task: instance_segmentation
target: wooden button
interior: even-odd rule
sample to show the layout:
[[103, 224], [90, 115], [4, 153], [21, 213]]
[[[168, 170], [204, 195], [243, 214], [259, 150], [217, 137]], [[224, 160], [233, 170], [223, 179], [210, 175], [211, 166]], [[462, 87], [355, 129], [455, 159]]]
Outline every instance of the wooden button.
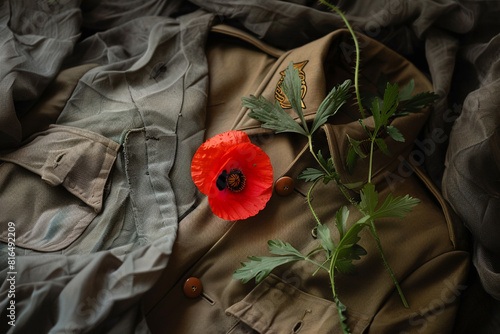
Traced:
[[201, 281], [198, 278], [194, 277], [189, 277], [185, 282], [183, 286], [183, 291], [185, 295], [189, 298], [195, 298], [199, 296], [202, 292], [203, 290]]
[[277, 194], [282, 196], [286, 196], [292, 193], [294, 189], [294, 181], [291, 177], [285, 176], [284, 176], [280, 178], [275, 182], [275, 190]]

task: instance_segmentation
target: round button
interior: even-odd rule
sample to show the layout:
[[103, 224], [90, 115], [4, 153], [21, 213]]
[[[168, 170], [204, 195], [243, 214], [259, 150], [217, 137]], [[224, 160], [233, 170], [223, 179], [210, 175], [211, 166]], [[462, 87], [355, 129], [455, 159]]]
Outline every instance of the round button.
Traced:
[[277, 194], [282, 196], [286, 196], [292, 193], [294, 189], [294, 181], [291, 177], [285, 176], [283, 176], [276, 181], [275, 185], [275, 189]]
[[195, 298], [199, 296], [202, 292], [203, 290], [201, 281], [198, 278], [194, 277], [189, 277], [185, 282], [183, 286], [183, 291], [185, 295], [186, 296], [190, 298]]

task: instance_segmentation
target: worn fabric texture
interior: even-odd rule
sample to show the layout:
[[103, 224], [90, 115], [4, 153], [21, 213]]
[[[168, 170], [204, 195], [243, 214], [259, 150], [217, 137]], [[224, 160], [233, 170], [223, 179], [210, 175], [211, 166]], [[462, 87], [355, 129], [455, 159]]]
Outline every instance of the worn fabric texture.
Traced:
[[[315, 223], [305, 200], [310, 184], [295, 179], [306, 166], [315, 165], [304, 138], [284, 134], [274, 135], [248, 116], [249, 110], [243, 107], [232, 113], [236, 100], [227, 88], [240, 82], [249, 93], [272, 99], [283, 71], [291, 61], [297, 64], [302, 63], [307, 91], [303, 99], [306, 118], [312, 117], [331, 86], [350, 77], [350, 64], [344, 61], [338, 46], [349, 39], [348, 31], [340, 30], [284, 54], [277, 58], [253, 50], [250, 45], [234, 45], [216, 33], [211, 35], [208, 46], [209, 68], [212, 72], [207, 110], [208, 134], [217, 133], [231, 124], [231, 129], [245, 131], [271, 157], [275, 179], [285, 176], [295, 178], [294, 191], [288, 196], [280, 196], [275, 192], [267, 206], [260, 214], [243, 221], [227, 223], [212, 215], [206, 199], [180, 223], [178, 235], [167, 269], [144, 301], [148, 324], [153, 332], [161, 333], [167, 324], [170, 333], [226, 332], [231, 333], [286, 333], [298, 328], [305, 333], [340, 333], [341, 329], [335, 304], [330, 301], [331, 291], [326, 272], [322, 271], [313, 276], [314, 267], [302, 261], [278, 268], [260, 285], [250, 282], [244, 284], [231, 278], [234, 271], [249, 255], [268, 255], [267, 241], [276, 238], [289, 242], [304, 254], [319, 244], [311, 233]], [[408, 156], [411, 143], [427, 119], [428, 113], [421, 113], [394, 121], [393, 125], [402, 130], [408, 141], [402, 144], [385, 137], [393, 159], [378, 150], [374, 157], [374, 182], [382, 194], [407, 192], [424, 200], [404, 221], [381, 219], [377, 225], [384, 243], [390, 250], [389, 261], [402, 280], [403, 288], [413, 306], [405, 310], [384, 267], [378, 259], [377, 246], [367, 233], [362, 233], [363, 243], [369, 255], [358, 263], [358, 273], [353, 276], [338, 275], [339, 293], [348, 310], [348, 323], [352, 333], [451, 332], [458, 306], [457, 294], [461, 294], [469, 266], [469, 257], [460, 234], [446, 208], [446, 204], [439, 193], [429, 196], [418, 172], [408, 175], [404, 182], [391, 184], [388, 173], [397, 173], [402, 166], [400, 159]], [[344, 182], [358, 182], [366, 177], [367, 161], [360, 161], [354, 173], [350, 174], [344, 166], [348, 147], [346, 134], [361, 141], [367, 136], [356, 118], [355, 106], [337, 113], [315, 138], [315, 147], [333, 158]], [[379, 64], [363, 77], [363, 86], [375, 92], [377, 78], [385, 74], [395, 82], [405, 83], [414, 78], [418, 92], [430, 89], [430, 84], [424, 75], [406, 60], [375, 41], [362, 38], [365, 43], [365, 65]], [[348, 203], [334, 184], [314, 188], [312, 204], [319, 219], [333, 228], [332, 216], [345, 204], [354, 216], [357, 209]], [[197, 299], [183, 298], [182, 285], [190, 277], [198, 277], [203, 284], [203, 295]], [[234, 71], [244, 59], [262, 79], [246, 78], [244, 71]], [[218, 72], [226, 73], [218, 80]], [[368, 117], [366, 125], [373, 125]]]
[[[351, 76], [355, 49], [340, 17], [315, 0], [191, 0], [105, 1], [87, 0], [9, 0], [0, 2], [0, 278], [0, 332], [65, 332], [139, 333], [172, 331], [181, 333], [218, 332], [272, 332], [273, 326], [297, 326], [301, 306], [310, 303], [315, 333], [338, 327], [317, 314], [333, 312], [323, 277], [310, 278], [301, 264], [276, 273], [258, 287], [230, 280], [230, 274], [246, 256], [266, 252], [265, 241], [279, 235], [306, 248], [311, 241], [303, 236], [310, 228], [303, 225], [308, 208], [297, 205], [306, 190], [299, 185], [291, 200], [273, 196], [267, 210], [244, 224], [217, 221], [189, 178], [190, 159], [203, 140], [228, 129], [242, 129], [270, 155], [277, 172], [274, 179], [288, 172], [295, 175], [312, 162], [305, 158], [301, 139], [262, 132], [241, 107], [240, 97], [263, 92], [270, 100], [286, 60], [308, 61], [305, 68], [314, 85], [308, 88], [305, 113], [310, 121], [327, 89]], [[405, 278], [403, 284], [417, 309], [403, 310], [374, 251], [360, 266], [371, 284], [381, 284], [372, 301], [366, 301], [367, 292], [352, 290], [350, 284], [365, 284], [362, 278], [341, 280], [352, 306], [350, 320], [354, 332], [468, 332], [497, 333], [500, 329], [500, 251], [497, 240], [500, 233], [500, 154], [498, 137], [500, 5], [497, 1], [409, 0], [347, 1], [334, 1], [361, 35], [362, 88], [374, 91], [386, 79], [405, 84], [411, 75], [419, 77], [417, 90], [434, 90], [440, 97], [426, 116], [404, 126], [408, 141], [391, 160], [381, 156], [378, 183], [384, 192], [410, 189], [427, 201], [409, 222], [418, 227], [400, 226], [389, 220], [380, 227], [396, 264]], [[348, 116], [341, 114], [322, 130], [324, 151], [343, 159], [344, 133], [360, 134]], [[8, 288], [8, 226], [11, 221], [16, 227], [16, 327], [7, 324]], [[187, 275], [199, 275], [207, 287], [207, 295], [195, 302], [183, 298], [180, 287]], [[317, 195], [320, 216], [329, 218], [337, 208], [324, 201], [326, 188]], [[279, 296], [270, 318], [263, 315], [269, 301]], [[413, 164], [413, 171], [402, 168], [400, 157]], [[467, 227], [467, 238], [460, 233], [460, 226]], [[471, 252], [472, 265], [469, 271], [467, 251]], [[393, 61], [400, 60], [406, 65], [398, 68]], [[204, 321], [192, 321], [199, 313]], [[374, 50], [391, 55], [379, 57]], [[324, 50], [321, 56], [309, 50]], [[470, 238], [469, 247], [461, 243]]]

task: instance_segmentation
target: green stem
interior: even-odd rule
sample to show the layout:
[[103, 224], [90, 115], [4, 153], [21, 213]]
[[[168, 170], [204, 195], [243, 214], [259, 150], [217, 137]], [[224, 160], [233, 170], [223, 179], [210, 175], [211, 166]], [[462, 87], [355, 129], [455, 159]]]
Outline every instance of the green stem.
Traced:
[[338, 298], [336, 293], [335, 286], [335, 264], [337, 260], [338, 254], [338, 250], [337, 252], [338, 246], [337, 249], [335, 251], [330, 263], [329, 275], [331, 283], [332, 292], [333, 296], [334, 299]]
[[[309, 148], [310, 152], [313, 156], [314, 158], [321, 167], [326, 173], [327, 175], [331, 175], [326, 167], [322, 165], [318, 158], [313, 149], [312, 142], [312, 137], [308, 135]], [[346, 199], [353, 205], [357, 207], [359, 207], [357, 203], [350, 197], [345, 188], [339, 181], [340, 180], [336, 180], [336, 182], [339, 188]], [[312, 207], [310, 200], [310, 195], [312, 191], [312, 190], [319, 180], [323, 179], [322, 178], [318, 178], [320, 179], [315, 180], [314, 184], [311, 187], [308, 192], [307, 199], [310, 208], [312, 212], [318, 223], [320, 223], [320, 222], [315, 213]]]
[[308, 135], [308, 139], [309, 149], [310, 153], [312, 154], [314, 158], [321, 167], [326, 173], [328, 175], [330, 175], [329, 171], [327, 169], [319, 160], [319, 159], [313, 149], [312, 138], [312, 136], [310, 135]]
[[375, 133], [371, 139], [370, 153], [369, 160], [369, 164], [368, 179], [368, 183], [371, 183], [372, 177], [372, 170], [373, 160], [374, 144], [376, 136], [376, 134]]
[[355, 200], [350, 197], [346, 189], [346, 188], [341, 182], [337, 181], [337, 185], [344, 196], [349, 202], [351, 204], [359, 209], [359, 205]]
[[328, 268], [327, 268], [321, 264], [314, 261], [306, 257], [305, 260], [315, 265], [320, 268], [325, 270], [328, 271]]
[[351, 34], [354, 41], [356, 53], [355, 69], [354, 78], [354, 84], [357, 101], [360, 112], [362, 118], [366, 118], [363, 107], [361, 101], [359, 87], [359, 77], [360, 55], [359, 43], [354, 31], [346, 18], [342, 12], [335, 6], [323, 0], [320, 0], [320, 2], [329, 7], [339, 14], [342, 19], [347, 27], [347, 28]]
[[377, 246], [381, 255], [381, 257], [392, 278], [397, 290], [400, 297], [405, 308], [409, 308], [409, 306], [402, 290], [387, 260], [383, 251], [381, 243], [378, 235], [375, 228], [374, 222], [375, 221], [371, 220], [370, 230], [375, 240], [376, 240]]
[[316, 179], [309, 189], [307, 195], [307, 202], [312, 213], [318, 225], [322, 224], [321, 223], [318, 216], [316, 214], [311, 202], [311, 195], [312, 191], [316, 185], [322, 178], [323, 177], [318, 177], [320, 178]]

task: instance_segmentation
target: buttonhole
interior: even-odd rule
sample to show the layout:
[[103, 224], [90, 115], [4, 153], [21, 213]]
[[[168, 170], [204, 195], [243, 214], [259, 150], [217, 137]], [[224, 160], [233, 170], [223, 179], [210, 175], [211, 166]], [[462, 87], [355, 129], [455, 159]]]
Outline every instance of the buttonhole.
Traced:
[[202, 292], [201, 297], [211, 305], [214, 305], [215, 303], [216, 302], [204, 293], [203, 294]]
[[301, 320], [299, 321], [298, 321], [295, 325], [293, 329], [293, 333], [298, 333], [301, 329], [303, 325], [303, 321]]
[[53, 168], [56, 168], [58, 166], [66, 152], [61, 152], [63, 153], [58, 154], [55, 159], [53, 164]]

